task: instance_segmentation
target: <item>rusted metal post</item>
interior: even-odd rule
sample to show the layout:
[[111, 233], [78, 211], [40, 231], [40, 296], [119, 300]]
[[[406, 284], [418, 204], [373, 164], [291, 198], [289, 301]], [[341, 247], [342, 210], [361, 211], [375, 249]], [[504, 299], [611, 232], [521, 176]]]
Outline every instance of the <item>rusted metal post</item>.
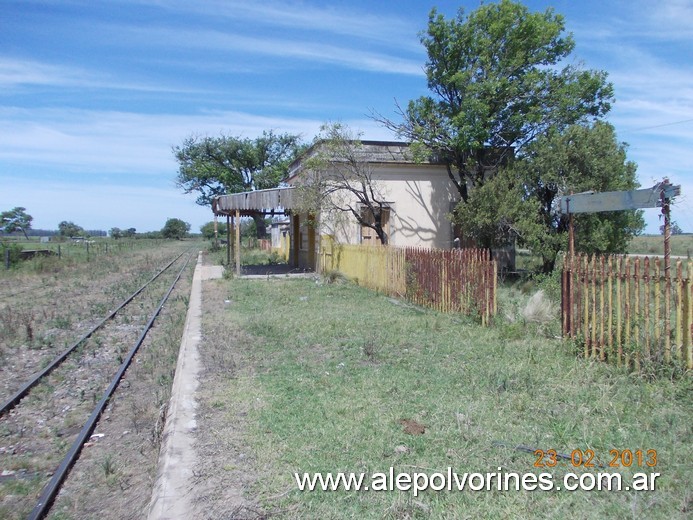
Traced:
[[662, 183], [662, 188], [660, 193], [660, 197], [662, 209], [661, 212], [664, 218], [664, 264], [665, 276], [668, 278], [670, 270], [670, 239], [671, 235], [670, 216], [670, 200], [665, 193], [665, 187], [670, 183], [666, 177]]
[[570, 197], [566, 201], [566, 207], [569, 218], [569, 248], [567, 258], [564, 259], [562, 283], [562, 311], [564, 324], [563, 331], [565, 336], [573, 337], [575, 331], [572, 325], [573, 302], [572, 293], [572, 278], [573, 274], [572, 270], [574, 263], [574, 226], [573, 215], [570, 211]]
[[570, 197], [566, 201], [566, 209], [569, 216], [569, 257], [572, 259], [575, 251], [574, 246], [574, 224], [573, 215], [570, 211]]
[[664, 343], [665, 349], [664, 358], [668, 363], [671, 359], [671, 344], [670, 340], [671, 332], [671, 317], [670, 313], [671, 297], [671, 264], [670, 237], [671, 233], [670, 218], [670, 200], [665, 191], [669, 184], [668, 178], [663, 179], [660, 195], [662, 207], [662, 214], [664, 217], [664, 265], [665, 287], [665, 300], [664, 304], [665, 326], [665, 332]]

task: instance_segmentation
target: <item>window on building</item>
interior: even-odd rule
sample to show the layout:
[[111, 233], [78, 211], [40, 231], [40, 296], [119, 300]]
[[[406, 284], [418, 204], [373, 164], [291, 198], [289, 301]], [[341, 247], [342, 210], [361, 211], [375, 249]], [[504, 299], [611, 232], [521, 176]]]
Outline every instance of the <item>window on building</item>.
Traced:
[[[381, 241], [373, 228], [366, 225], [361, 225], [360, 236], [362, 244], [371, 245], [381, 245]], [[381, 223], [383, 230], [388, 238], [388, 244], [390, 240], [390, 207], [381, 208]], [[375, 224], [375, 217], [371, 211], [364, 207], [362, 210], [362, 218], [366, 223]]]

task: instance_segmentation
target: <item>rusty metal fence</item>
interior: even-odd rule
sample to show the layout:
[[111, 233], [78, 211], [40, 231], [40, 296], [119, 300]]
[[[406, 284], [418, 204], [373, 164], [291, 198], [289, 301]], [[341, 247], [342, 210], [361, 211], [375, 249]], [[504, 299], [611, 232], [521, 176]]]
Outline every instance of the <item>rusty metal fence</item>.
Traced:
[[464, 314], [478, 316], [483, 324], [488, 325], [497, 311], [497, 264], [491, 257], [489, 251], [477, 249], [439, 250], [409, 247], [349, 245], [336, 243], [323, 237], [320, 257], [319, 268], [321, 272], [338, 271], [355, 280], [362, 285], [389, 295], [404, 298], [416, 304], [430, 307], [443, 312], [459, 312]]
[[693, 261], [675, 263], [673, 276], [663, 268], [661, 259], [602, 256], [589, 256], [580, 254], [566, 260], [562, 274], [562, 327], [564, 336], [579, 339], [583, 344], [584, 357], [609, 361], [639, 370], [644, 362], [673, 363], [693, 370], [693, 299], [691, 275], [693, 271]]

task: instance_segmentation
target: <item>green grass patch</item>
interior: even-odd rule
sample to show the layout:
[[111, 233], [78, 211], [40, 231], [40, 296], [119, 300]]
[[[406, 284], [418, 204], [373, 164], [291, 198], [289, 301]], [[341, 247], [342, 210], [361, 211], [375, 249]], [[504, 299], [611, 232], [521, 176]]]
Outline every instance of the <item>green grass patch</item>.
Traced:
[[[628, 247], [628, 252], [632, 254], [653, 255], [651, 254], [664, 255], [664, 239], [663, 235], [641, 235], [633, 238]], [[672, 235], [670, 240], [671, 254], [678, 256], [690, 256], [693, 252], [693, 234], [685, 234], [680, 235]]]
[[[243, 331], [249, 339], [243, 350], [242, 368], [216, 400], [229, 402], [229, 421], [239, 409], [249, 414], [246, 436], [259, 475], [249, 495], [278, 518], [555, 518], [573, 510], [581, 518], [683, 518], [693, 505], [690, 485], [693, 467], [691, 377], [651, 382], [604, 364], [577, 359], [569, 345], [547, 337], [538, 326], [521, 320], [507, 321], [501, 315], [495, 327], [483, 328], [457, 315], [447, 315], [399, 303], [350, 284], [328, 284], [307, 280], [249, 281], [227, 280], [231, 305], [219, 310], [228, 328]], [[293, 472], [386, 472], [393, 466], [396, 473], [471, 472], [551, 472], [556, 482], [574, 467], [561, 461], [556, 468], [534, 469], [535, 456], [512, 448], [518, 444], [570, 454], [572, 450], [593, 450], [601, 463], [609, 463], [609, 450], [658, 450], [657, 468], [615, 468], [628, 480], [637, 471], [661, 473], [656, 492], [427, 491], [414, 498], [411, 492], [299, 492]], [[401, 420], [410, 419], [426, 428], [422, 436], [406, 433]]]

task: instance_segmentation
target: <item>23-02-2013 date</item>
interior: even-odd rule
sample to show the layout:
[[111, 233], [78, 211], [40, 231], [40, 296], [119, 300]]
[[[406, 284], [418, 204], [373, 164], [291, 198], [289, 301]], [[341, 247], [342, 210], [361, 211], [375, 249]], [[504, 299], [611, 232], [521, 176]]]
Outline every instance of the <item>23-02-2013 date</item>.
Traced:
[[544, 450], [537, 449], [533, 452], [536, 458], [533, 466], [539, 468], [551, 468], [557, 466], [559, 460], [569, 460], [571, 465], [574, 467], [590, 468], [595, 467], [609, 467], [613, 468], [630, 467], [645, 467], [652, 468], [657, 465], [657, 451], [654, 449], [643, 450], [639, 449], [635, 450], [625, 449], [623, 450], [613, 449], [609, 451], [609, 455], [610, 459], [607, 465], [599, 462], [594, 451], [590, 449], [583, 450], [577, 449], [571, 451], [570, 455], [558, 453], [555, 449]]

